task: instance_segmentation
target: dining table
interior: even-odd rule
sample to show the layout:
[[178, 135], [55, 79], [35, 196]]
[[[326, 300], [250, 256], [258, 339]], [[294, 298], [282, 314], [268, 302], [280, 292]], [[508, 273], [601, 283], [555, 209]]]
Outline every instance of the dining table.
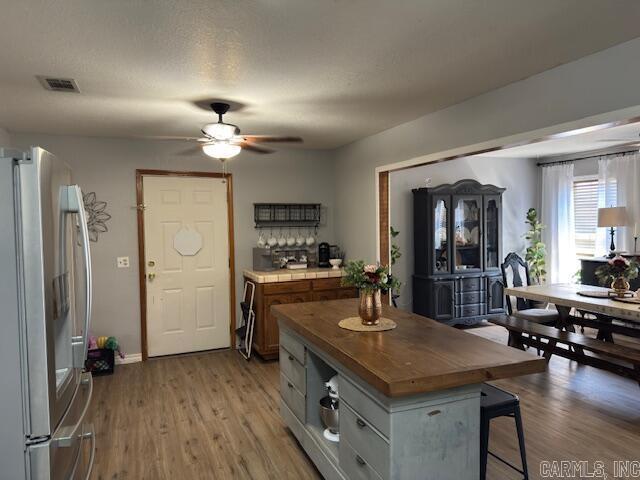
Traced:
[[[558, 312], [558, 318], [554, 327], [533, 323], [515, 316], [490, 320], [509, 329], [509, 345], [522, 349], [527, 345], [544, 351], [544, 356], [548, 362], [552, 355], [556, 355], [633, 379], [640, 385], [640, 349], [635, 341], [614, 338], [614, 334], [630, 337], [640, 338], [640, 305], [637, 294], [625, 291], [624, 297], [614, 298], [615, 293], [606, 288], [579, 284], [547, 284], [505, 288], [505, 294], [536, 302], [553, 304]], [[585, 333], [584, 327], [596, 329], [597, 335], [595, 339]], [[576, 326], [581, 327], [581, 333], [576, 333]], [[542, 342], [542, 338], [546, 338], [548, 342]], [[528, 334], [525, 338], [522, 333]]]
[[[598, 340], [613, 341], [612, 333], [617, 333], [640, 338], [640, 303], [628, 303], [635, 300], [624, 300], [614, 299], [610, 290], [606, 288], [579, 284], [544, 284], [505, 288], [505, 295], [513, 296], [533, 301], [554, 304], [559, 314], [559, 328], [564, 328], [570, 331], [574, 331], [576, 325], [598, 329]], [[630, 291], [626, 298], [634, 299]], [[597, 298], [593, 295], [603, 295], [603, 298]]]

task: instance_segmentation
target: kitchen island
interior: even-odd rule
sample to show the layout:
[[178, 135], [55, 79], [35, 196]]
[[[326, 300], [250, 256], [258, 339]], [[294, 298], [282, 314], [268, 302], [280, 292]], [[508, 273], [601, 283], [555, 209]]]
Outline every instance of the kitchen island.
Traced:
[[[535, 356], [447, 326], [420, 316], [383, 305], [383, 315], [397, 322], [397, 328], [384, 332], [352, 332], [338, 327], [340, 319], [357, 315], [357, 300], [349, 299], [273, 306], [271, 311], [278, 319], [280, 331], [280, 381], [282, 417], [305, 451], [326, 479], [478, 480], [479, 476], [480, 400], [481, 385], [484, 381], [542, 372], [546, 367], [545, 361]], [[337, 374], [339, 388], [339, 442], [332, 442], [324, 438], [318, 405], [321, 398], [327, 394], [323, 383]]]

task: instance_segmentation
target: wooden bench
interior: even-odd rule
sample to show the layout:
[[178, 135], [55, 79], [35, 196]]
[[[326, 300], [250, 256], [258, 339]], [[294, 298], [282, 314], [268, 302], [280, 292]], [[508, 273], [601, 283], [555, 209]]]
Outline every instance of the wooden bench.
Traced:
[[[548, 362], [553, 354], [595, 367], [610, 371], [635, 380], [640, 384], [640, 350], [595, 339], [576, 333], [569, 332], [523, 319], [509, 316], [490, 318], [491, 323], [505, 327], [509, 332], [509, 345], [516, 348], [522, 349], [526, 346], [538, 348], [544, 352], [544, 357]], [[588, 351], [597, 355], [588, 355], [583, 351]], [[559, 345], [564, 345], [568, 348], [563, 348]], [[548, 340], [544, 343], [542, 339]]]

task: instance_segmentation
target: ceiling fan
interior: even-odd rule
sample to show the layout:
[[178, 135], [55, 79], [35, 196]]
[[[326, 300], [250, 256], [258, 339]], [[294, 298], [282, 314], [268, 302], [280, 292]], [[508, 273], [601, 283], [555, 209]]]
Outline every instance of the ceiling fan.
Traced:
[[224, 161], [237, 155], [243, 150], [264, 154], [274, 153], [273, 149], [267, 148], [257, 144], [264, 143], [298, 143], [303, 141], [301, 137], [289, 136], [253, 135], [242, 135], [240, 129], [237, 125], [223, 122], [223, 115], [227, 113], [230, 107], [229, 103], [215, 102], [210, 105], [212, 109], [218, 116], [218, 122], [204, 125], [201, 130], [204, 136], [194, 140], [201, 144], [199, 148], [207, 155]]

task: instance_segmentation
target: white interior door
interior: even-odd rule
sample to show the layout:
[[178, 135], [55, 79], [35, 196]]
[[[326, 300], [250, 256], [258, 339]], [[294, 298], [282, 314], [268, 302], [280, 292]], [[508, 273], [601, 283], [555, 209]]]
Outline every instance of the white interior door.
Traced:
[[147, 340], [149, 357], [230, 347], [229, 253], [227, 205], [227, 185], [222, 178], [198, 177], [143, 176], [146, 285], [147, 289]]

